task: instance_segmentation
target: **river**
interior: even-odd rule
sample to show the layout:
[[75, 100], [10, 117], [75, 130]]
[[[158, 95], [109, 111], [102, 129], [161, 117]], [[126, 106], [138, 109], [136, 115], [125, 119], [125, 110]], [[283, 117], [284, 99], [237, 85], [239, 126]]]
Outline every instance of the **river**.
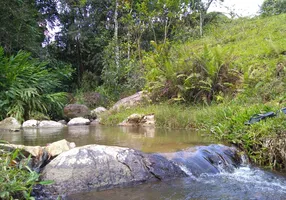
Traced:
[[[286, 178], [283, 174], [279, 174], [253, 167], [246, 162], [232, 173], [224, 172], [217, 174], [203, 174], [198, 177], [190, 176], [191, 177], [177, 179], [170, 181], [153, 182], [126, 188], [119, 188], [103, 191], [94, 191], [76, 194], [66, 197], [70, 200], [84, 200], [88, 199], [105, 200], [105, 199], [112, 200], [153, 200], [161, 200], [214, 199], [248, 199], [267, 200], [286, 199]], [[216, 142], [204, 136], [195, 131], [155, 129], [132, 127], [76, 126], [74, 127], [67, 127], [60, 129], [25, 129], [20, 132], [16, 132], [0, 131], [0, 138], [16, 144], [33, 145], [45, 145], [61, 139], [66, 139], [71, 142], [75, 142], [77, 146], [89, 144], [95, 144], [112, 145], [133, 148], [144, 152], [151, 153], [155, 152], [166, 153], [179, 151], [191, 147], [206, 145]]]

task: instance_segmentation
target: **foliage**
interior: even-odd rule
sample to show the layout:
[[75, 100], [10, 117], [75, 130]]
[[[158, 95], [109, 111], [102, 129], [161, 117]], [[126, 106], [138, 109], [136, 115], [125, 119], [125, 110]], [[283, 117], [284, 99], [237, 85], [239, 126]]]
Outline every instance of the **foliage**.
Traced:
[[[108, 91], [107, 97], [108, 95], [111, 100], [115, 100], [119, 99], [136, 92], [141, 89], [144, 85], [144, 80], [142, 76], [143, 70], [140, 66], [140, 64], [136, 63], [136, 58], [124, 58], [122, 54], [120, 54], [120, 68], [117, 67], [115, 61], [115, 57], [113, 49], [114, 49], [114, 43], [111, 43], [106, 47], [104, 55], [104, 66], [101, 77], [103, 81], [103, 85], [101, 87]], [[120, 52], [126, 52], [128, 47], [124, 42], [119, 45]]]
[[286, 0], [264, 0], [264, 1], [261, 7], [261, 13], [263, 16], [278, 15], [284, 13], [286, 13]]
[[85, 73], [93, 73], [97, 80], [96, 84], [100, 84], [100, 77], [103, 66], [103, 50], [108, 44], [112, 37], [111, 25], [107, 18], [110, 18], [110, 10], [111, 2], [100, 0], [89, 0], [80, 2], [63, 0], [58, 1], [61, 6], [59, 7], [53, 7], [53, 3], [45, 4], [45, 1], [40, 0], [43, 10], [47, 10], [46, 15], [49, 19], [49, 23], [53, 25], [52, 28], [55, 28], [56, 25], [61, 27], [60, 31], [55, 33], [55, 41], [51, 42], [52, 38], [48, 38], [47, 45], [48, 52], [51, 57], [64, 62], [70, 63], [75, 70], [76, 71], [74, 79], [78, 87], [82, 87], [81, 86]]
[[[0, 45], [4, 48], [6, 53], [13, 54], [22, 49], [31, 52], [35, 55], [39, 55], [40, 51], [41, 43], [44, 38], [44, 24], [41, 19], [36, 6], [36, 1], [32, 0], [10, 0], [8, 1], [0, 1], [0, 22], [1, 26], [0, 31]], [[38, 26], [40, 22], [41, 26]]]
[[31, 58], [30, 54], [20, 50], [15, 56], [5, 57], [3, 48], [0, 48], [0, 66], [1, 70], [0, 83], [0, 107], [1, 112], [0, 114], [1, 118], [5, 118], [7, 116], [12, 116], [21, 121], [25, 119], [29, 119], [34, 113], [38, 112], [52, 116], [60, 113], [66, 100], [66, 96], [64, 92], [56, 92], [62, 86], [60, 77], [70, 77], [72, 72], [68, 65], [63, 70], [59, 69], [49, 69], [46, 62], [41, 62], [36, 59]]
[[195, 53], [191, 50], [188, 50], [184, 45], [172, 47], [172, 49], [165, 45], [160, 45], [154, 44], [157, 54], [149, 55], [145, 57], [146, 73], [147, 89], [151, 92], [153, 97], [152, 99], [158, 101], [162, 99], [169, 99], [177, 101], [179, 100], [187, 102], [196, 101], [204, 101], [209, 104], [217, 95], [225, 95], [236, 90], [235, 85], [239, 79], [239, 73], [231, 66], [233, 59], [232, 51], [223, 50], [220, 46], [210, 49], [206, 44], [202, 52], [203, 53]]
[[29, 163], [31, 158], [27, 158], [21, 153], [19, 149], [15, 150], [11, 152], [5, 150], [1, 148], [0, 151], [0, 198], [4, 200], [17, 199], [35, 199], [31, 195], [33, 188], [36, 184], [48, 184], [52, 183], [48, 181], [42, 182], [39, 181], [40, 174], [36, 173], [36, 172], [31, 170], [28, 163]]

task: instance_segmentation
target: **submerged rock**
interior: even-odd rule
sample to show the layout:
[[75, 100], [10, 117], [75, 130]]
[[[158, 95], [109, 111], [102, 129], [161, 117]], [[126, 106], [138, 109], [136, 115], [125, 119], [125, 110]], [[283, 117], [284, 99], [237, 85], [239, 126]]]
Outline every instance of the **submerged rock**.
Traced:
[[12, 117], [9, 117], [1, 121], [0, 122], [0, 128], [3, 129], [8, 129], [14, 131], [16, 131], [20, 129], [21, 128], [21, 124], [17, 121], [18, 120]]
[[139, 151], [127, 148], [98, 145], [89, 145], [70, 150], [61, 154], [49, 163], [45, 168], [43, 172], [42, 180], [53, 180], [54, 184], [46, 186], [45, 191], [51, 194], [58, 195], [77, 193], [92, 190], [105, 189], [120, 186], [136, 184], [154, 180], [160, 180], [170, 178], [187, 176], [178, 166], [177, 166], [171, 161], [169, 161], [161, 155], [149, 154], [145, 154]]
[[70, 104], [64, 107], [64, 115], [68, 118], [84, 117], [88, 117], [90, 115], [90, 111], [88, 107], [84, 105], [78, 104]]

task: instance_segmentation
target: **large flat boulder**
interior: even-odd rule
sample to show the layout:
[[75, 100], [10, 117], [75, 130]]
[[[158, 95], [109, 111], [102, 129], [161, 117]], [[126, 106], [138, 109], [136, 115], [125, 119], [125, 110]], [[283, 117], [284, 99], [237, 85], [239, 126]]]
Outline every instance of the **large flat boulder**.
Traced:
[[145, 154], [139, 151], [133, 149], [100, 145], [86, 145], [88, 146], [79, 147], [63, 153], [50, 162], [45, 168], [43, 172], [42, 180], [53, 180], [54, 184], [46, 186], [44, 190], [47, 194], [60, 195], [76, 193], [93, 190], [112, 188], [118, 186], [132, 185], [154, 180], [160, 180], [177, 177], [183, 177], [187, 175], [177, 166], [171, 161], [169, 161], [161, 155], [149, 154]]
[[115, 103], [110, 110], [118, 110], [122, 108], [128, 108], [141, 104], [144, 100], [144, 99], [148, 98], [146, 94], [143, 93], [143, 91], [142, 91], [135, 93], [135, 94], [128, 97], [122, 99]]
[[21, 124], [17, 121], [18, 120], [12, 117], [10, 117], [5, 119], [1, 121], [0, 122], [0, 129], [7, 129], [14, 130], [19, 129], [21, 128]]
[[90, 115], [90, 111], [89, 109], [86, 105], [78, 104], [69, 104], [64, 107], [64, 114], [67, 118], [72, 119], [70, 118], [83, 117], [88, 117]]

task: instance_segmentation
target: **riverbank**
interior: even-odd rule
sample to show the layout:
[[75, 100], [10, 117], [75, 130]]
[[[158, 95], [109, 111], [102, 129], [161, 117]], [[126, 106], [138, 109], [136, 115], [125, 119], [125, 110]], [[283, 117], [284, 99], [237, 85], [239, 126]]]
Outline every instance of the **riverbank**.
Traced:
[[[284, 106], [275, 101], [264, 103], [250, 104], [252, 103], [244, 103], [233, 100], [226, 103], [216, 104], [208, 106], [199, 105], [193, 106], [170, 104], [165, 103], [140, 106], [118, 111], [112, 111], [103, 115], [102, 116], [102, 123], [106, 125], [115, 125], [121, 122], [133, 113], [144, 114], [155, 113], [156, 127], [160, 127], [170, 129], [196, 129], [203, 130], [209, 136], [213, 137], [217, 140], [233, 144], [245, 151], [253, 163], [268, 168], [278, 170], [285, 170], [285, 163], [286, 157], [284, 153], [283, 140], [283, 135], [285, 134], [286, 122], [286, 115], [278, 111]], [[250, 125], [245, 125], [245, 122], [249, 120], [255, 114], [270, 112], [270, 111], [277, 112], [277, 117], [271, 118]]]

